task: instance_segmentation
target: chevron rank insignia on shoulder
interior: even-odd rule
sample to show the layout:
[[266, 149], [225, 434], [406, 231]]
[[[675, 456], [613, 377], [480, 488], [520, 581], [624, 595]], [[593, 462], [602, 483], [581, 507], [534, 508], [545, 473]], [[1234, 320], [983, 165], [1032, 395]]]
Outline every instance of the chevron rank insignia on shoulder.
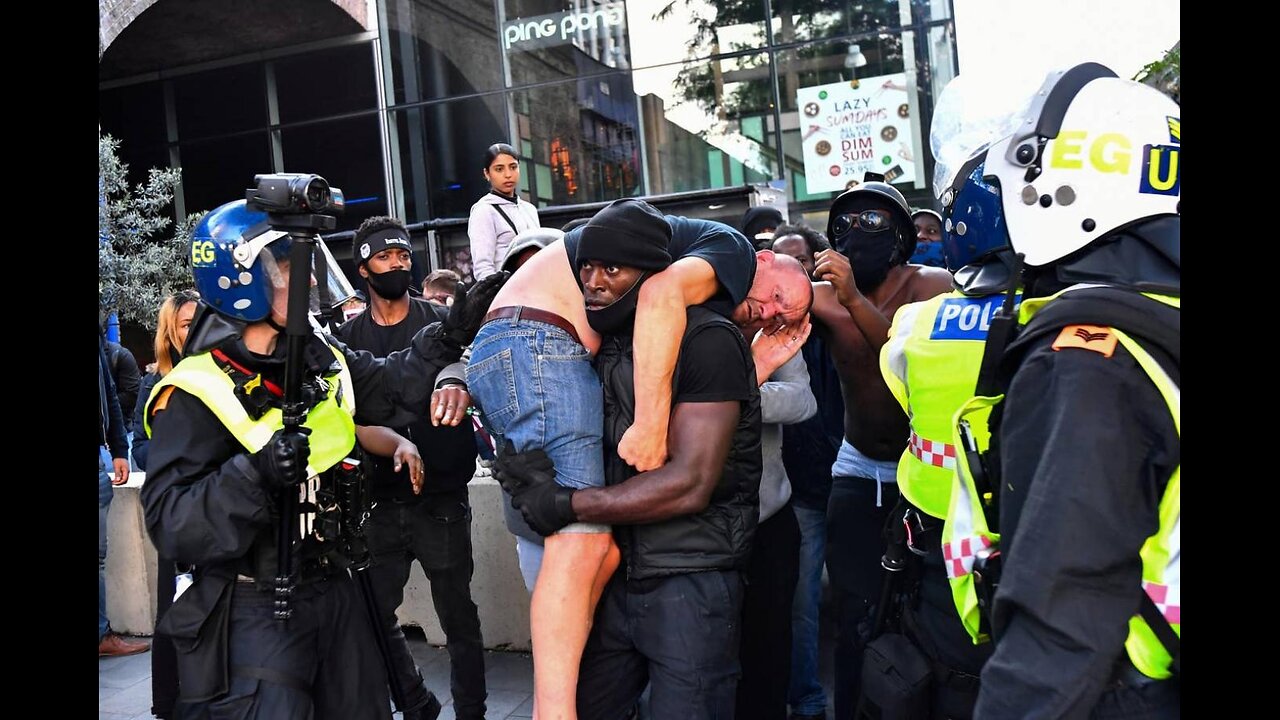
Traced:
[[1104, 326], [1082, 325], [1069, 325], [1062, 330], [1052, 345], [1053, 350], [1058, 351], [1064, 348], [1079, 348], [1094, 351], [1109, 358], [1113, 355], [1118, 339], [1110, 327]]

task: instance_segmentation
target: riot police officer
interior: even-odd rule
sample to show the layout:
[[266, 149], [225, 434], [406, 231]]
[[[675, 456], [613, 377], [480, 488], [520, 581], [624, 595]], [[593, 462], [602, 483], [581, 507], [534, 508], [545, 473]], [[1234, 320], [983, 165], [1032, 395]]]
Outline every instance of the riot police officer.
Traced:
[[[196, 226], [192, 241], [193, 275], [202, 300], [187, 339], [184, 359], [154, 388], [144, 417], [152, 438], [147, 481], [142, 491], [147, 529], [161, 555], [195, 565], [194, 582], [174, 603], [158, 630], [174, 638], [183, 699], [202, 717], [234, 712], [237, 717], [286, 718], [389, 718], [386, 672], [357, 587], [347, 570], [362, 509], [342, 500], [354, 444], [352, 416], [357, 406], [369, 421], [400, 425], [426, 412], [438, 372], [458, 359], [504, 278], [500, 273], [463, 294], [461, 286], [447, 319], [419, 330], [409, 348], [378, 361], [370, 353], [353, 351], [318, 330], [304, 336], [301, 354], [305, 419], [295, 431], [285, 425], [281, 411], [287, 356], [284, 330], [288, 321], [291, 249], [296, 237], [269, 224], [267, 214], [250, 209], [242, 199], [214, 209]], [[282, 514], [297, 530], [289, 534], [295, 585], [287, 599], [289, 619], [277, 620], [278, 529]]]
[[[1180, 713], [1180, 402], [1179, 398], [1180, 314], [1180, 108], [1154, 88], [1120, 78], [1105, 66], [1087, 63], [1050, 76], [984, 156], [982, 178], [1000, 200], [1008, 247], [1025, 263], [1023, 300], [1017, 312], [1017, 338], [1006, 344], [989, 343], [991, 385], [958, 411], [957, 445], [969, 420], [991, 407], [991, 445], [986, 462], [964, 462], [947, 521], [954, 561], [989, 588], [998, 579], [990, 617], [996, 650], [983, 670], [976, 714], [987, 717], [1177, 717]], [[980, 237], [995, 230], [973, 217], [967, 229]]]

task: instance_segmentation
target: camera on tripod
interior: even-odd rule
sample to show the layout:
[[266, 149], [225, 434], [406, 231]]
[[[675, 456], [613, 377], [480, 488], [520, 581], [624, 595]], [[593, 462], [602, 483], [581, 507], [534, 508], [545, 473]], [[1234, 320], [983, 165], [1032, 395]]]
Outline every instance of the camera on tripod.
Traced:
[[246, 190], [246, 200], [250, 209], [281, 215], [326, 214], [342, 213], [345, 206], [345, 197], [340, 189], [331, 187], [323, 177], [315, 174], [293, 173], [255, 174], [255, 186]]

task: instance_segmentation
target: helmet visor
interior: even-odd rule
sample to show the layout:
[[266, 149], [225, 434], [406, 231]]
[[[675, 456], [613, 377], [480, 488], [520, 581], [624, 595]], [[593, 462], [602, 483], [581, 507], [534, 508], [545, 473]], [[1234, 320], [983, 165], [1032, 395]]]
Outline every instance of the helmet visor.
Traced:
[[971, 75], [956, 76], [944, 89], [936, 103], [930, 133], [930, 144], [935, 159], [933, 187], [935, 197], [941, 199], [947, 190], [952, 187], [965, 164], [995, 141], [1012, 133], [1024, 113], [1029, 98], [1043, 81], [1043, 73], [1023, 69], [1014, 76], [994, 78]]
[[[286, 236], [270, 244], [270, 251], [259, 253], [257, 261], [261, 263], [263, 273], [272, 287], [272, 312], [280, 318], [287, 318], [291, 267], [291, 239]], [[321, 309], [319, 285], [313, 268], [309, 274], [310, 280], [308, 292], [308, 313], [317, 314]]]
[[317, 255], [315, 259], [317, 276], [323, 264], [324, 283], [320, 284], [319, 299], [322, 305], [328, 308], [338, 307], [356, 295], [355, 290], [324, 242], [319, 240], [316, 245]]

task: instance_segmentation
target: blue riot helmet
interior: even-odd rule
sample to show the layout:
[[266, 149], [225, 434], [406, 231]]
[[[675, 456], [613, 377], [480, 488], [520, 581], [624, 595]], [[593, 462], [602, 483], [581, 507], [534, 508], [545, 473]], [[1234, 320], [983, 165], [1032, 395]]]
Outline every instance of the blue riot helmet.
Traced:
[[[192, 238], [191, 256], [195, 285], [204, 302], [221, 315], [245, 322], [256, 322], [269, 318], [274, 304], [278, 315], [284, 317], [287, 313], [288, 260], [293, 241], [287, 232], [271, 229], [266, 213], [247, 209], [245, 200], [238, 200], [223, 205], [208, 213], [195, 227]], [[316, 242], [317, 251], [324, 253], [325, 285], [332, 304], [340, 304], [354, 293], [323, 242]], [[311, 305], [314, 312], [319, 310], [319, 294], [313, 280]]]
[[962, 167], [954, 185], [943, 193], [944, 211], [942, 250], [947, 269], [953, 273], [956, 287], [968, 295], [984, 295], [1005, 290], [1012, 278], [1014, 262], [1004, 215], [998, 179], [984, 174], [987, 155], [985, 149]]
[[998, 182], [984, 177], [986, 152], [974, 159], [958, 187], [951, 191], [949, 204], [944, 208], [942, 247], [947, 269], [954, 273], [965, 266], [985, 260], [995, 252], [1009, 247], [1009, 239], [1004, 219]]

